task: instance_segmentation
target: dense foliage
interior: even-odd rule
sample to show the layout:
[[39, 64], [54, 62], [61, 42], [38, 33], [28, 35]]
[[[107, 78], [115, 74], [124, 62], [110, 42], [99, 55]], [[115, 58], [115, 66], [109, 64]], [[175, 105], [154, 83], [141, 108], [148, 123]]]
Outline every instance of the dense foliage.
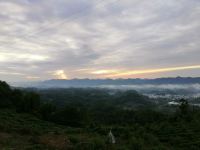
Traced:
[[[99, 150], [109, 149], [118, 150], [162, 150], [169, 149], [176, 150], [200, 149], [200, 111], [198, 107], [191, 107], [186, 100], [180, 100], [181, 105], [177, 107], [175, 113], [169, 113], [157, 111], [155, 104], [151, 103], [147, 97], [141, 95], [134, 91], [128, 91], [124, 92], [94, 89], [62, 89], [36, 90], [30, 89], [22, 90], [11, 88], [6, 82], [0, 82], [0, 149], [15, 149], [19, 150], [28, 149], [56, 149]], [[111, 129], [117, 143], [110, 142], [108, 134]], [[16, 142], [12, 142], [17, 136]]]

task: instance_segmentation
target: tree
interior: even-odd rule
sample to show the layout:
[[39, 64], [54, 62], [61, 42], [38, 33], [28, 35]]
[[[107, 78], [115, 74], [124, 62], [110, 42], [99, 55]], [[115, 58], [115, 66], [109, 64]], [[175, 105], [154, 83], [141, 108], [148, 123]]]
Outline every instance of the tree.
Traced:
[[40, 96], [38, 94], [31, 92], [27, 92], [23, 98], [23, 99], [20, 104], [19, 106], [19, 110], [22, 112], [33, 113], [35, 113], [39, 110], [40, 106]]
[[11, 98], [11, 91], [10, 87], [6, 82], [2, 81], [0, 81], [0, 108], [3, 108], [8, 107], [12, 105]]
[[182, 115], [187, 115], [189, 112], [189, 105], [187, 100], [183, 99], [180, 100], [180, 104], [179, 108]]
[[85, 111], [84, 111], [80, 108], [73, 106], [65, 106], [64, 108], [56, 112], [53, 117], [54, 122], [56, 122], [56, 123], [68, 126], [77, 127], [83, 126], [84, 124], [86, 113]]
[[42, 118], [43, 119], [49, 121], [52, 119], [53, 113], [55, 113], [56, 109], [56, 106], [53, 104], [49, 102], [47, 103], [42, 104], [39, 111]]
[[180, 102], [179, 111], [180, 109], [180, 117], [183, 119], [188, 121], [191, 120], [192, 115], [190, 109], [190, 107], [187, 100], [183, 99], [181, 99]]

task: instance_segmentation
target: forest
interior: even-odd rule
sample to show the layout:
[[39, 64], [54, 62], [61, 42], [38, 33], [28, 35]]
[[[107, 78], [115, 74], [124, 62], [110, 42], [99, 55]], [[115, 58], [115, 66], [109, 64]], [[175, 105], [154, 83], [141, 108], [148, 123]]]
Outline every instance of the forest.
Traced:
[[157, 105], [149, 97], [142, 95], [134, 90], [122, 91], [92, 88], [78, 88], [56, 89], [26, 89], [10, 87], [6, 82], [0, 80], [0, 149], [33, 150], [63, 150], [67, 149], [74, 150], [170, 150], [196, 150], [200, 149], [200, 111], [199, 107], [190, 105], [188, 99], [179, 99], [180, 105], [174, 106], [168, 109], [159, 109]]

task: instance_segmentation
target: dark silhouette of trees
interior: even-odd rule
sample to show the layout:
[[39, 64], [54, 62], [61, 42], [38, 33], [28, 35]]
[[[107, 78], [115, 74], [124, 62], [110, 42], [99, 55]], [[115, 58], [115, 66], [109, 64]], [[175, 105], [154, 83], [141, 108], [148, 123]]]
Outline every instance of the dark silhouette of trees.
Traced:
[[53, 104], [49, 102], [45, 102], [47, 103], [42, 104], [40, 107], [39, 113], [41, 118], [48, 121], [52, 121], [52, 117], [56, 111], [56, 106]]
[[11, 98], [11, 92], [12, 92], [9, 85], [5, 82], [1, 81], [0, 82], [0, 108], [10, 107], [11, 103], [12, 105]]
[[189, 105], [187, 100], [183, 99], [181, 99], [180, 102], [180, 107], [179, 105], [180, 113], [183, 115], [187, 115], [189, 112]]

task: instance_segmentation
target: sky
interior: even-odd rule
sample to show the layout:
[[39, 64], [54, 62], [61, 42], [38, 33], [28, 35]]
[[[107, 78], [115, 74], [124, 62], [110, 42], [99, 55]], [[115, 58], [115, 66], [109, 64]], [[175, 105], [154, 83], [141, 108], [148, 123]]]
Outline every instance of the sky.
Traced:
[[0, 0], [0, 80], [13, 81], [29, 81], [55, 79], [90, 78], [147, 78], [166, 77], [187, 76], [196, 77], [200, 76], [200, 0], [101, 0]]

